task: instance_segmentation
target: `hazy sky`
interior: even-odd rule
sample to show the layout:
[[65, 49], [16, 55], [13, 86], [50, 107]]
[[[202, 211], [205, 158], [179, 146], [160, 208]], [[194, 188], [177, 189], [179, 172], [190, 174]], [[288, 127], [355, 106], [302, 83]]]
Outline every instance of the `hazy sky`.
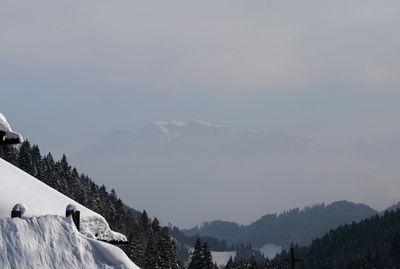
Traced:
[[21, 132], [45, 151], [74, 153], [94, 139], [115, 130], [135, 130], [152, 120], [198, 118], [231, 126], [263, 129], [276, 132], [294, 133], [315, 140], [324, 145], [343, 144], [359, 140], [384, 138], [400, 134], [399, 116], [400, 112], [400, 1], [337, 0], [333, 1], [133, 1], [15, 1], [0, 1], [0, 111], [13, 123], [14, 129]]

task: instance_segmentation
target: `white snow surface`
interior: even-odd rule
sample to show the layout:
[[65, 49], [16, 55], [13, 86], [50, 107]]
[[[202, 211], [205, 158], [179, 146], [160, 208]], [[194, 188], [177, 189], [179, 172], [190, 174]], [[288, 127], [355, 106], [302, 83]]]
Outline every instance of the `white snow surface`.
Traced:
[[10, 126], [3, 114], [0, 113], [0, 131], [6, 132], [5, 133], [5, 140], [10, 139], [18, 139], [22, 144], [23, 140], [22, 135], [18, 133], [13, 131]]
[[34, 216], [52, 215], [65, 216], [67, 206], [71, 204], [75, 206], [80, 212], [81, 221], [80, 222], [80, 232], [87, 237], [110, 241], [114, 240], [119, 241], [127, 241], [126, 237], [119, 233], [112, 231], [104, 218], [100, 215], [83, 206], [33, 177], [16, 167], [0, 158], [0, 218], [10, 218], [12, 208], [17, 204], [24, 204], [27, 208], [23, 217], [28, 218]]
[[213, 260], [213, 262], [217, 264], [218, 266], [225, 265], [226, 265], [230, 257], [232, 257], [232, 259], [234, 259], [236, 255], [236, 251], [225, 251], [223, 252], [211, 251], [212, 256]]
[[90, 239], [79, 233], [74, 224], [71, 217], [65, 217], [48, 215], [46, 216], [26, 218], [0, 219], [0, 268], [6, 269], [17, 268], [41, 268], [45, 269], [62, 268], [76, 269], [87, 268], [98, 268], [107, 269], [111, 268], [122, 269], [139, 269], [125, 254], [121, 249], [110, 244]]

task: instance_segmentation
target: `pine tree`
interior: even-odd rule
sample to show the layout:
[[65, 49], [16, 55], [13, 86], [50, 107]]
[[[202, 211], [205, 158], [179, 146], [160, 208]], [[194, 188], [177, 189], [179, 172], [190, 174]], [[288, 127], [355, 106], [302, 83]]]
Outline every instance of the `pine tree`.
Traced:
[[0, 145], [0, 157], [2, 158], [8, 162], [14, 165], [17, 165], [18, 167], [18, 151], [16, 147], [12, 145]]
[[36, 174], [35, 167], [34, 168], [31, 152], [31, 146], [29, 141], [27, 140], [25, 140], [21, 145], [19, 150], [18, 157], [18, 164], [20, 168], [26, 172], [31, 175], [35, 175]]
[[214, 269], [214, 265], [212, 261], [212, 257], [211, 252], [207, 244], [208, 243], [201, 243], [200, 239], [198, 239], [195, 246], [188, 269]]
[[232, 257], [231, 255], [225, 267], [225, 269], [235, 269], [234, 264]]

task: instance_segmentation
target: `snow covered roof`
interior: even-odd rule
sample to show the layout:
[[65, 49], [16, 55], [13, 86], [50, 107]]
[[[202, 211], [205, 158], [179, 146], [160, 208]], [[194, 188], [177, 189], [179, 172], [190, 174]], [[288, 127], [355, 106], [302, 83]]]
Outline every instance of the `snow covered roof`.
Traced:
[[0, 219], [0, 268], [42, 268], [46, 269], [59, 268], [81, 269], [82, 268], [94, 268], [139, 269], [126, 255], [121, 249], [110, 244], [88, 238], [78, 232], [71, 218], [47, 215], [46, 216], [26, 218]]
[[71, 204], [75, 206], [80, 212], [80, 229], [81, 233], [88, 237], [108, 241], [127, 241], [126, 237], [119, 233], [112, 231], [104, 218], [100, 215], [83, 206], [16, 167], [0, 158], [0, 218], [10, 218], [12, 208], [17, 204], [24, 204], [27, 208], [24, 217], [51, 215], [65, 216], [67, 206]]
[[10, 126], [3, 114], [0, 113], [0, 144], [9, 143], [16, 143], [14, 144], [22, 143], [23, 141], [22, 135], [18, 133], [13, 131]]

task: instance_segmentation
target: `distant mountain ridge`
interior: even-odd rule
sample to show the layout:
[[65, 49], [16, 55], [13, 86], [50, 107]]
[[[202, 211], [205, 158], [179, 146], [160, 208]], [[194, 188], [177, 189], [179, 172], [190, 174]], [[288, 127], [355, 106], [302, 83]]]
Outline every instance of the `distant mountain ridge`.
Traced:
[[[257, 204], [266, 203], [275, 206], [263, 190], [272, 191], [271, 184], [266, 188], [267, 182], [279, 177], [279, 183], [272, 187], [286, 190], [293, 173], [285, 169], [283, 176], [278, 166], [288, 160], [287, 166], [304, 170], [301, 159], [311, 155], [318, 159], [322, 148], [311, 140], [296, 135], [258, 130], [238, 128], [210, 123], [200, 120], [178, 121], [159, 120], [150, 123], [135, 131], [114, 131], [98, 139], [71, 156], [72, 162], [79, 168], [88, 172], [101, 183], [108, 187], [112, 184], [127, 204], [136, 207], [148, 209], [166, 222], [172, 222], [179, 226], [193, 225], [201, 220], [199, 212], [203, 212], [217, 218], [227, 218], [229, 208], [237, 208], [239, 200], [233, 198], [239, 191], [232, 182], [248, 182], [244, 188], [240, 188], [241, 195], [254, 195], [256, 191], [263, 200]], [[233, 193], [227, 199], [225, 205], [216, 204], [222, 191]], [[163, 210], [155, 200], [149, 200], [145, 194], [151, 192], [163, 201]], [[178, 192], [185, 204], [171, 198], [168, 194]], [[201, 202], [202, 193], [208, 193], [207, 207]], [[249, 200], [249, 207], [257, 205]], [[197, 193], [192, 193], [194, 185]], [[253, 188], [259, 182], [257, 190]]]
[[259, 248], [267, 244], [274, 244], [286, 247], [293, 243], [300, 245], [307, 245], [313, 240], [327, 233], [328, 231], [341, 225], [363, 220], [379, 213], [379, 212], [366, 205], [345, 201], [338, 201], [328, 205], [323, 204], [307, 207], [303, 209], [296, 208], [279, 214], [267, 214], [249, 225], [245, 226], [232, 222], [227, 222], [218, 220], [204, 223], [200, 226], [195, 227], [191, 229], [183, 230], [184, 234], [191, 235], [209, 236], [221, 239], [226, 239], [228, 243], [250, 243]]
[[[155, 121], [146, 125], [142, 128], [136, 131], [114, 131], [104, 136], [94, 143], [82, 151], [102, 150], [106, 152], [110, 150], [114, 151], [131, 152], [140, 152], [143, 150], [165, 149], [170, 144], [174, 147], [184, 146], [192, 148], [201, 141], [206, 142], [202, 147], [208, 144], [212, 148], [216, 148], [216, 150], [243, 144], [259, 151], [267, 153], [274, 149], [279, 151], [291, 151], [301, 147], [310, 148], [318, 147], [314, 142], [299, 136], [279, 133], [272, 133], [264, 131], [251, 129], [240, 129], [211, 123], [201, 120], [194, 119], [186, 122], [175, 120], [161, 121]], [[194, 140], [198, 143], [188, 143]]]
[[[262, 215], [266, 211], [273, 212], [274, 208], [290, 208], [294, 205], [303, 204], [311, 204], [315, 201], [333, 201], [337, 199], [373, 202], [375, 207], [381, 207], [388, 202], [395, 203], [394, 181], [397, 171], [394, 155], [383, 156], [392, 142], [379, 141], [342, 146], [329, 146], [327, 142], [321, 141], [317, 143], [310, 139], [291, 134], [268, 131], [268, 125], [262, 130], [242, 128], [210, 123], [200, 120], [156, 120], [135, 131], [121, 131], [103, 130], [109, 133], [98, 139], [91, 140], [89, 145], [71, 156], [72, 162], [82, 170], [86, 171], [107, 187], [115, 187], [118, 192], [126, 203], [136, 208], [147, 208], [167, 223], [171, 222], [180, 227], [190, 227], [206, 219], [230, 219], [237, 215], [237, 220], [243, 223]], [[146, 193], [152, 193], [159, 199], [148, 199]], [[180, 199], [171, 199], [170, 193], [178, 193]], [[252, 197], [255, 199], [237, 199], [237, 197]], [[229, 194], [221, 200], [221, 193]], [[163, 200], [161, 208], [158, 200]], [[206, 192], [208, 199], [203, 199]]]

